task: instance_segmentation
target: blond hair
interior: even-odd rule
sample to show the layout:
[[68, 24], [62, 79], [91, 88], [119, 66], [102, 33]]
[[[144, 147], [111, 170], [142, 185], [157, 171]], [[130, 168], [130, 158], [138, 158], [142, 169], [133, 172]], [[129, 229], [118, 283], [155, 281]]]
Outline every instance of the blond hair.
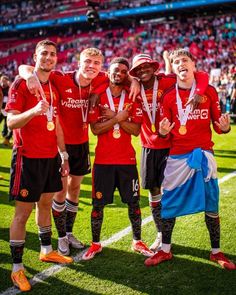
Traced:
[[82, 56], [88, 56], [86, 55], [93, 56], [98, 56], [102, 58], [102, 62], [104, 58], [104, 57], [101, 50], [100, 50], [96, 48], [88, 48], [84, 49], [80, 54], [80, 58]]

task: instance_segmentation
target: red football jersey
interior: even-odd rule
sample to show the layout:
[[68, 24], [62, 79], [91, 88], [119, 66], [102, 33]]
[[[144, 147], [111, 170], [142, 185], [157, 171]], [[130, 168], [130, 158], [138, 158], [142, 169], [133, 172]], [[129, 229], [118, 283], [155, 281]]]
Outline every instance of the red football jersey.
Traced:
[[[138, 99], [141, 103], [143, 114], [143, 122], [141, 127], [141, 131], [140, 135], [141, 139], [141, 143], [143, 147], [154, 149], [162, 149], [170, 147], [170, 140], [161, 138], [158, 136], [159, 124], [160, 120], [161, 98], [164, 92], [176, 82], [176, 75], [170, 75], [166, 76], [163, 74], [157, 74], [156, 76], [158, 83], [157, 103], [156, 110], [156, 115], [155, 122], [156, 132], [152, 132], [151, 128], [151, 124], [145, 105], [141, 96]], [[149, 108], [152, 114], [153, 93], [153, 89], [146, 89], [145, 92]]]
[[[110, 130], [102, 134], [98, 135], [98, 139], [96, 148], [95, 153], [95, 158], [94, 163], [99, 164], [109, 164], [114, 165], [125, 164], [136, 164], [135, 150], [134, 149], [131, 142], [131, 134], [126, 133], [121, 127], [120, 132], [121, 136], [117, 139], [113, 137], [113, 128]], [[141, 107], [138, 102], [132, 104], [130, 112], [130, 121], [137, 123], [142, 123], [142, 112]], [[100, 108], [96, 107], [94, 111], [90, 116], [90, 122], [98, 122], [101, 115]], [[107, 97], [106, 92], [101, 94], [100, 100], [100, 104], [103, 106], [109, 107], [109, 102]], [[115, 97], [117, 98], [113, 98], [115, 109], [117, 113], [120, 97]], [[123, 109], [130, 104], [130, 100], [126, 92]]]
[[[187, 133], [183, 135], [179, 132], [180, 125], [179, 116], [177, 108], [176, 99], [176, 90], [174, 86], [170, 91], [166, 93], [163, 99], [163, 117], [167, 117], [171, 123], [175, 121], [175, 125], [170, 134], [171, 144], [170, 154], [174, 155], [177, 154], [183, 154], [191, 152], [194, 148], [201, 148], [205, 150], [213, 151], [213, 146], [211, 124], [212, 122], [214, 130], [218, 133], [222, 133], [215, 123], [215, 121], [218, 121], [221, 115], [221, 113], [218, 96], [216, 91], [214, 87], [208, 85], [206, 92], [202, 96], [202, 100], [197, 109], [188, 115], [188, 119], [186, 125]], [[183, 89], [179, 88], [179, 93], [182, 103], [183, 108], [185, 111], [185, 105], [189, 97], [190, 90]]]
[[[58, 152], [57, 143], [57, 139], [55, 129], [51, 131], [47, 130], [47, 119], [46, 115], [41, 115], [33, 117], [24, 127], [18, 129], [14, 129], [14, 147], [22, 147], [22, 155], [31, 158], [51, 158], [55, 157]], [[29, 93], [26, 83], [23, 79], [19, 79], [14, 82], [10, 88], [9, 93], [9, 98], [6, 107], [6, 111], [8, 112], [11, 110], [16, 110], [22, 113], [36, 106], [39, 101], [36, 96]], [[56, 117], [56, 113], [58, 106], [58, 94], [54, 86], [51, 84], [53, 96], [53, 102], [54, 114], [53, 119], [55, 125], [56, 123], [55, 121]], [[45, 84], [42, 84], [42, 88], [50, 105], [50, 96], [49, 83]]]
[[100, 86], [103, 82], [107, 80], [105, 73], [101, 72], [99, 74], [96, 78], [93, 79], [91, 85], [85, 87], [81, 87], [78, 82], [76, 78], [76, 71], [72, 72], [64, 73], [57, 71], [53, 71], [50, 76], [60, 95], [59, 114], [60, 122], [62, 126], [64, 132], [65, 144], [81, 144], [88, 141], [88, 122], [87, 118], [88, 114], [89, 96], [93, 91], [96, 87]]

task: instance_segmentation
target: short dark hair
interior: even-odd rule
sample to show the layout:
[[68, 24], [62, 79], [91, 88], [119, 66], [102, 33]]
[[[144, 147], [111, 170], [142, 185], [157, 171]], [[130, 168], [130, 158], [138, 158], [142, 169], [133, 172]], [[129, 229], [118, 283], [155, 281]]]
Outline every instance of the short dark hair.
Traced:
[[177, 49], [172, 51], [171, 50], [169, 54], [170, 62], [173, 63], [174, 58], [176, 58], [178, 56], [185, 55], [189, 57], [192, 61], [195, 61], [195, 58], [194, 57], [188, 49], [183, 48], [179, 48]]
[[44, 45], [49, 46], [50, 46], [50, 45], [55, 47], [56, 51], [57, 51], [57, 47], [56, 43], [48, 39], [44, 39], [44, 40], [39, 41], [36, 46], [35, 48], [35, 52], [40, 46], [46, 46]]
[[110, 68], [112, 64], [116, 64], [116, 63], [120, 64], [124, 64], [129, 70], [130, 67], [128, 59], [127, 59], [123, 57], [116, 57], [112, 59], [109, 65], [109, 69]]

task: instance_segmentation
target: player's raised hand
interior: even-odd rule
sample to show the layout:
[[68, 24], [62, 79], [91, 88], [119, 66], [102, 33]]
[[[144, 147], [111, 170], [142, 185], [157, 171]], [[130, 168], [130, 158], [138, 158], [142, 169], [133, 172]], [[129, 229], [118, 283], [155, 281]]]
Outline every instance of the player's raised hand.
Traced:
[[106, 120], [108, 120], [112, 118], [116, 115], [116, 112], [112, 111], [109, 107], [102, 106], [104, 105], [99, 104], [99, 106], [101, 113], [102, 116], [101, 117]]
[[40, 100], [38, 103], [33, 109], [35, 115], [41, 115], [46, 113], [49, 107], [49, 103], [48, 102], [44, 100]]
[[173, 128], [175, 124], [173, 121], [172, 125], [169, 120], [165, 117], [161, 122], [160, 120], [159, 127], [159, 133], [164, 136], [166, 136]]
[[116, 117], [118, 122], [125, 121], [129, 118], [129, 114], [128, 110], [125, 109], [121, 111], [116, 114]]
[[89, 111], [92, 111], [94, 107], [96, 107], [99, 103], [100, 100], [100, 96], [98, 94], [92, 93], [89, 97]]
[[219, 127], [221, 131], [226, 133], [226, 132], [230, 131], [230, 118], [229, 114], [225, 113], [227, 114], [222, 114], [220, 118], [219, 117], [219, 122], [216, 121], [215, 124]]
[[141, 89], [140, 84], [136, 79], [132, 79], [131, 83], [130, 88], [129, 98], [134, 102], [137, 96], [140, 92]]
[[61, 165], [61, 173], [62, 177], [64, 177], [68, 176], [70, 171], [69, 167], [69, 163], [66, 159], [66, 161], [63, 161]]
[[26, 83], [27, 87], [31, 94], [33, 94], [37, 97], [39, 98], [40, 96], [40, 83], [33, 73], [29, 78], [26, 79]]

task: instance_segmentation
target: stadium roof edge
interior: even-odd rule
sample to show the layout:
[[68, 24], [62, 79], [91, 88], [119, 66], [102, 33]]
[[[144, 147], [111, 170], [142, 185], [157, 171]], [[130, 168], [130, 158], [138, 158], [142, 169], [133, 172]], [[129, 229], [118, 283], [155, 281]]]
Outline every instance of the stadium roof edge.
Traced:
[[[99, 16], [101, 21], [105, 20], [142, 15], [157, 13], [164, 12], [168, 12], [168, 11], [172, 12], [176, 10], [194, 8], [194, 7], [211, 6], [219, 4], [235, 3], [236, 0], [195, 0], [193, 1], [184, 1], [161, 4], [142, 7], [121, 9], [122, 10], [115, 10], [108, 12], [99, 12]], [[77, 15], [69, 17], [61, 18], [50, 20], [45, 20], [28, 23], [21, 23], [14, 25], [10, 25], [0, 26], [0, 33], [23, 30], [38, 28], [47, 27], [51, 27], [55, 25], [58, 26], [75, 23], [83, 22], [87, 21], [86, 15]]]

